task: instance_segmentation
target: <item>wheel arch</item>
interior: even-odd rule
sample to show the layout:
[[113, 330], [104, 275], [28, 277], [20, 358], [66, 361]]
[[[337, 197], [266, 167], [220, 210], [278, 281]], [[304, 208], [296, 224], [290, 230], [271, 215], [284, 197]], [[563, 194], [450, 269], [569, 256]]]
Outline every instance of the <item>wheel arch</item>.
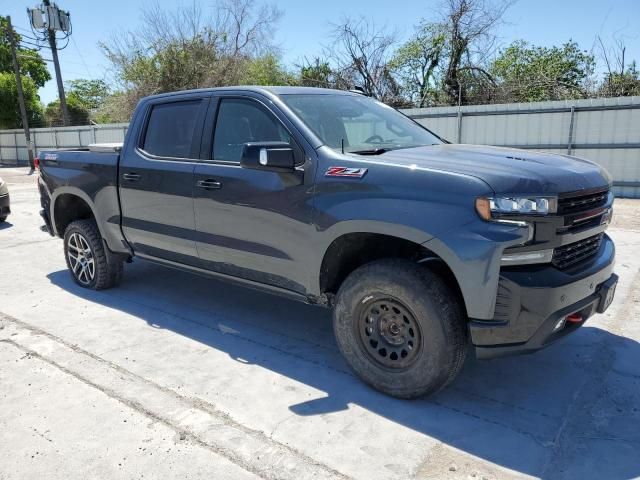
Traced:
[[407, 227], [385, 224], [384, 228], [362, 229], [341, 232], [330, 241], [324, 249], [316, 278], [318, 293], [329, 297], [336, 294], [340, 286], [349, 274], [359, 267], [367, 263], [384, 258], [402, 258], [422, 264], [438, 273], [459, 298], [466, 312], [466, 308], [459, 281], [448, 263], [435, 251], [423, 245], [434, 237], [430, 235]]
[[102, 236], [104, 237], [100, 221], [95, 212], [95, 207], [93, 202], [87, 194], [79, 189], [71, 187], [63, 187], [58, 189], [53, 196], [50, 207], [50, 214], [51, 222], [54, 232], [57, 236], [62, 238], [68, 225], [75, 220], [88, 219], [94, 219]]

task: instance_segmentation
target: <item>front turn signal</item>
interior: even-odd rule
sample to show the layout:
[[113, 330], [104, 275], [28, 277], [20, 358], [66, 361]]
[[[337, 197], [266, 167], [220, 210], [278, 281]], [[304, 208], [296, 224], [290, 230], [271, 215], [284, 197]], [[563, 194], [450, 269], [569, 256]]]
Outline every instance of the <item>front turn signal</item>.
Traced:
[[488, 198], [480, 197], [475, 200], [475, 207], [477, 212], [481, 218], [488, 221], [492, 218], [491, 214], [491, 210], [490, 201]]

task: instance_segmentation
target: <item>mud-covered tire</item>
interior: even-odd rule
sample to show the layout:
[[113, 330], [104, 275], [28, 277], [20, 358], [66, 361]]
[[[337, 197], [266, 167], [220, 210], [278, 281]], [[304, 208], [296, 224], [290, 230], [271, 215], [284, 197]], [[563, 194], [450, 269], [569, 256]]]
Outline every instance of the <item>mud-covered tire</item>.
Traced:
[[[123, 273], [123, 262], [107, 251], [96, 223], [92, 220], [76, 220], [67, 226], [64, 237], [64, 250], [66, 263], [72, 277], [77, 284], [85, 288], [97, 290], [107, 289], [117, 285], [121, 281]], [[82, 253], [83, 264], [79, 264], [73, 260], [78, 257], [78, 247], [85, 251], [90, 250], [90, 253]], [[87, 269], [91, 263], [93, 267], [92, 274], [79, 275], [83, 265], [87, 265]], [[84, 246], [89, 248], [82, 248]]]
[[462, 368], [467, 352], [467, 333], [462, 302], [439, 275], [424, 266], [400, 259], [385, 259], [366, 264], [352, 272], [342, 284], [337, 294], [333, 316], [334, 333], [340, 350], [356, 374], [375, 389], [398, 398], [413, 398], [437, 392], [451, 382]]

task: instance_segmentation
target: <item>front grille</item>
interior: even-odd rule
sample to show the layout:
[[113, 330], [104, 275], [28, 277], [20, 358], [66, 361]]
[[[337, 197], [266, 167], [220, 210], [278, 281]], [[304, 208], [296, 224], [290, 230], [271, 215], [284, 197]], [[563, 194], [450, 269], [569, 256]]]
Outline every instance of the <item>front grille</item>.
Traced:
[[560, 269], [565, 269], [577, 263], [587, 259], [596, 254], [602, 241], [603, 233], [598, 234], [580, 241], [556, 248], [554, 251], [552, 262], [554, 266]]
[[606, 204], [609, 191], [607, 190], [603, 190], [601, 191], [584, 195], [577, 195], [558, 199], [558, 214], [563, 215], [578, 213], [600, 207]]

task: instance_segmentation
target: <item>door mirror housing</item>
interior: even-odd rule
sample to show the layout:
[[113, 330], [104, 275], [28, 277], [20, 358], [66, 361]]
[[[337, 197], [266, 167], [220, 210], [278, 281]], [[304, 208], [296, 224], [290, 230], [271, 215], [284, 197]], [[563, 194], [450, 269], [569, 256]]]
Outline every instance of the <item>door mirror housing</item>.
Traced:
[[240, 165], [245, 168], [265, 170], [280, 172], [292, 172], [295, 167], [295, 154], [293, 149], [289, 143], [283, 142], [253, 142], [244, 144]]

